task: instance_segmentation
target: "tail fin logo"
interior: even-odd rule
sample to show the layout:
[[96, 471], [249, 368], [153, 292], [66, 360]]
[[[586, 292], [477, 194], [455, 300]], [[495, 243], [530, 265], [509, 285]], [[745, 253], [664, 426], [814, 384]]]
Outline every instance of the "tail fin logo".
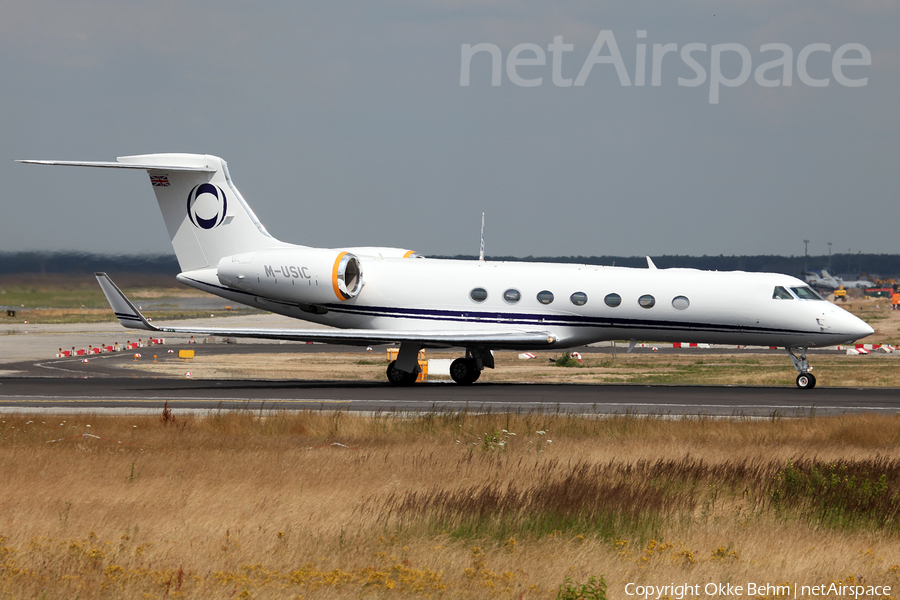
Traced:
[[227, 214], [227, 199], [224, 191], [218, 186], [208, 183], [203, 183], [194, 187], [188, 195], [187, 200], [187, 213], [192, 224], [196, 227], [208, 230], [217, 227], [223, 223]]

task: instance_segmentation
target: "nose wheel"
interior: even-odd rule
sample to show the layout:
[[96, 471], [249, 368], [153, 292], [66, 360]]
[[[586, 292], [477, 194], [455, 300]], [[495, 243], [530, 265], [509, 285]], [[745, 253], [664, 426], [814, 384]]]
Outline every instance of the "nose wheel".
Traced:
[[816, 384], [816, 380], [815, 376], [809, 373], [800, 373], [797, 377], [796, 384], [799, 389], [810, 389], [814, 388]]
[[799, 356], [795, 353], [793, 348], [786, 348], [789, 355], [795, 368], [799, 373], [796, 380], [796, 384], [799, 389], [811, 389], [815, 387], [816, 383], [816, 377], [809, 372], [813, 369], [808, 363], [806, 356], [807, 348], [799, 348]]

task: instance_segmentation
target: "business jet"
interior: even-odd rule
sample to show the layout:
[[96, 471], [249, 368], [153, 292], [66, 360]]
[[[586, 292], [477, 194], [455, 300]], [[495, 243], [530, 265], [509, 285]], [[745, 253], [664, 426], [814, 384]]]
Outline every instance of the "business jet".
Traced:
[[828, 302], [798, 278], [772, 273], [712, 272], [678, 268], [658, 269], [649, 258], [644, 269], [586, 265], [427, 259], [408, 249], [384, 247], [314, 248], [282, 242], [270, 235], [232, 182], [226, 161], [212, 155], [153, 154], [119, 157], [116, 162], [19, 161], [38, 164], [142, 170], [148, 173], [182, 272], [175, 277], [184, 284], [252, 307], [333, 327], [329, 329], [212, 328], [158, 326], [149, 322], [104, 272], [95, 275], [119, 321], [124, 327], [160, 332], [367, 345], [399, 342], [398, 358], [387, 366], [387, 380], [394, 385], [411, 385], [417, 380], [419, 351], [423, 348], [465, 347], [465, 355], [451, 362], [450, 375], [457, 384], [474, 384], [484, 368], [494, 368], [493, 350], [563, 349], [602, 341], [630, 339], [630, 351], [639, 340], [773, 346], [785, 347], [798, 374], [795, 384], [803, 390], [816, 386], [806, 355], [807, 349], [851, 342], [874, 332], [868, 324]]

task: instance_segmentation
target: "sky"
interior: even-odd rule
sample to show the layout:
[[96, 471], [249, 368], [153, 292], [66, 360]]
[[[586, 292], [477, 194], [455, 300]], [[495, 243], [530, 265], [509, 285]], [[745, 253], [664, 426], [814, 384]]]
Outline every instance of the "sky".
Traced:
[[115, 160], [116, 156], [162, 152], [206, 153], [227, 159], [234, 182], [267, 229], [280, 240], [311, 246], [393, 246], [431, 255], [478, 254], [483, 211], [487, 255], [802, 255], [806, 238], [811, 256], [832, 252], [900, 253], [900, 152], [900, 5], [894, 0], [827, 1], [529, 2], [451, 0], [362, 2], [67, 0], [4, 0], [0, 28], [0, 149], [0, 251], [65, 250], [120, 254], [172, 252], [147, 176], [140, 172], [23, 165], [14, 159]]

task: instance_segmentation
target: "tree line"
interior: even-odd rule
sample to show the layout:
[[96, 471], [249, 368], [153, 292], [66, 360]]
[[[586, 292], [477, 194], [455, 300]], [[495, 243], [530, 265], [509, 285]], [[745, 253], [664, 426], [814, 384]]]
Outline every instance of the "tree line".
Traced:
[[[863, 272], [884, 277], [900, 278], [900, 254], [863, 254], [859, 253], [812, 256], [788, 256], [766, 255], [738, 256], [708, 256], [666, 255], [650, 257], [658, 268], [693, 268], [702, 270], [768, 272], [799, 276], [807, 269], [814, 270], [830, 269], [831, 273], [855, 276]], [[80, 252], [50, 252], [28, 251], [24, 252], [0, 252], [0, 274], [45, 273], [91, 273], [97, 271], [129, 272], [153, 274], [176, 274], [181, 271], [173, 254], [112, 255]], [[585, 264], [644, 268], [648, 265], [644, 256], [572, 256], [538, 257], [488, 256], [487, 260]], [[478, 260], [473, 254], [435, 257], [465, 260]]]

